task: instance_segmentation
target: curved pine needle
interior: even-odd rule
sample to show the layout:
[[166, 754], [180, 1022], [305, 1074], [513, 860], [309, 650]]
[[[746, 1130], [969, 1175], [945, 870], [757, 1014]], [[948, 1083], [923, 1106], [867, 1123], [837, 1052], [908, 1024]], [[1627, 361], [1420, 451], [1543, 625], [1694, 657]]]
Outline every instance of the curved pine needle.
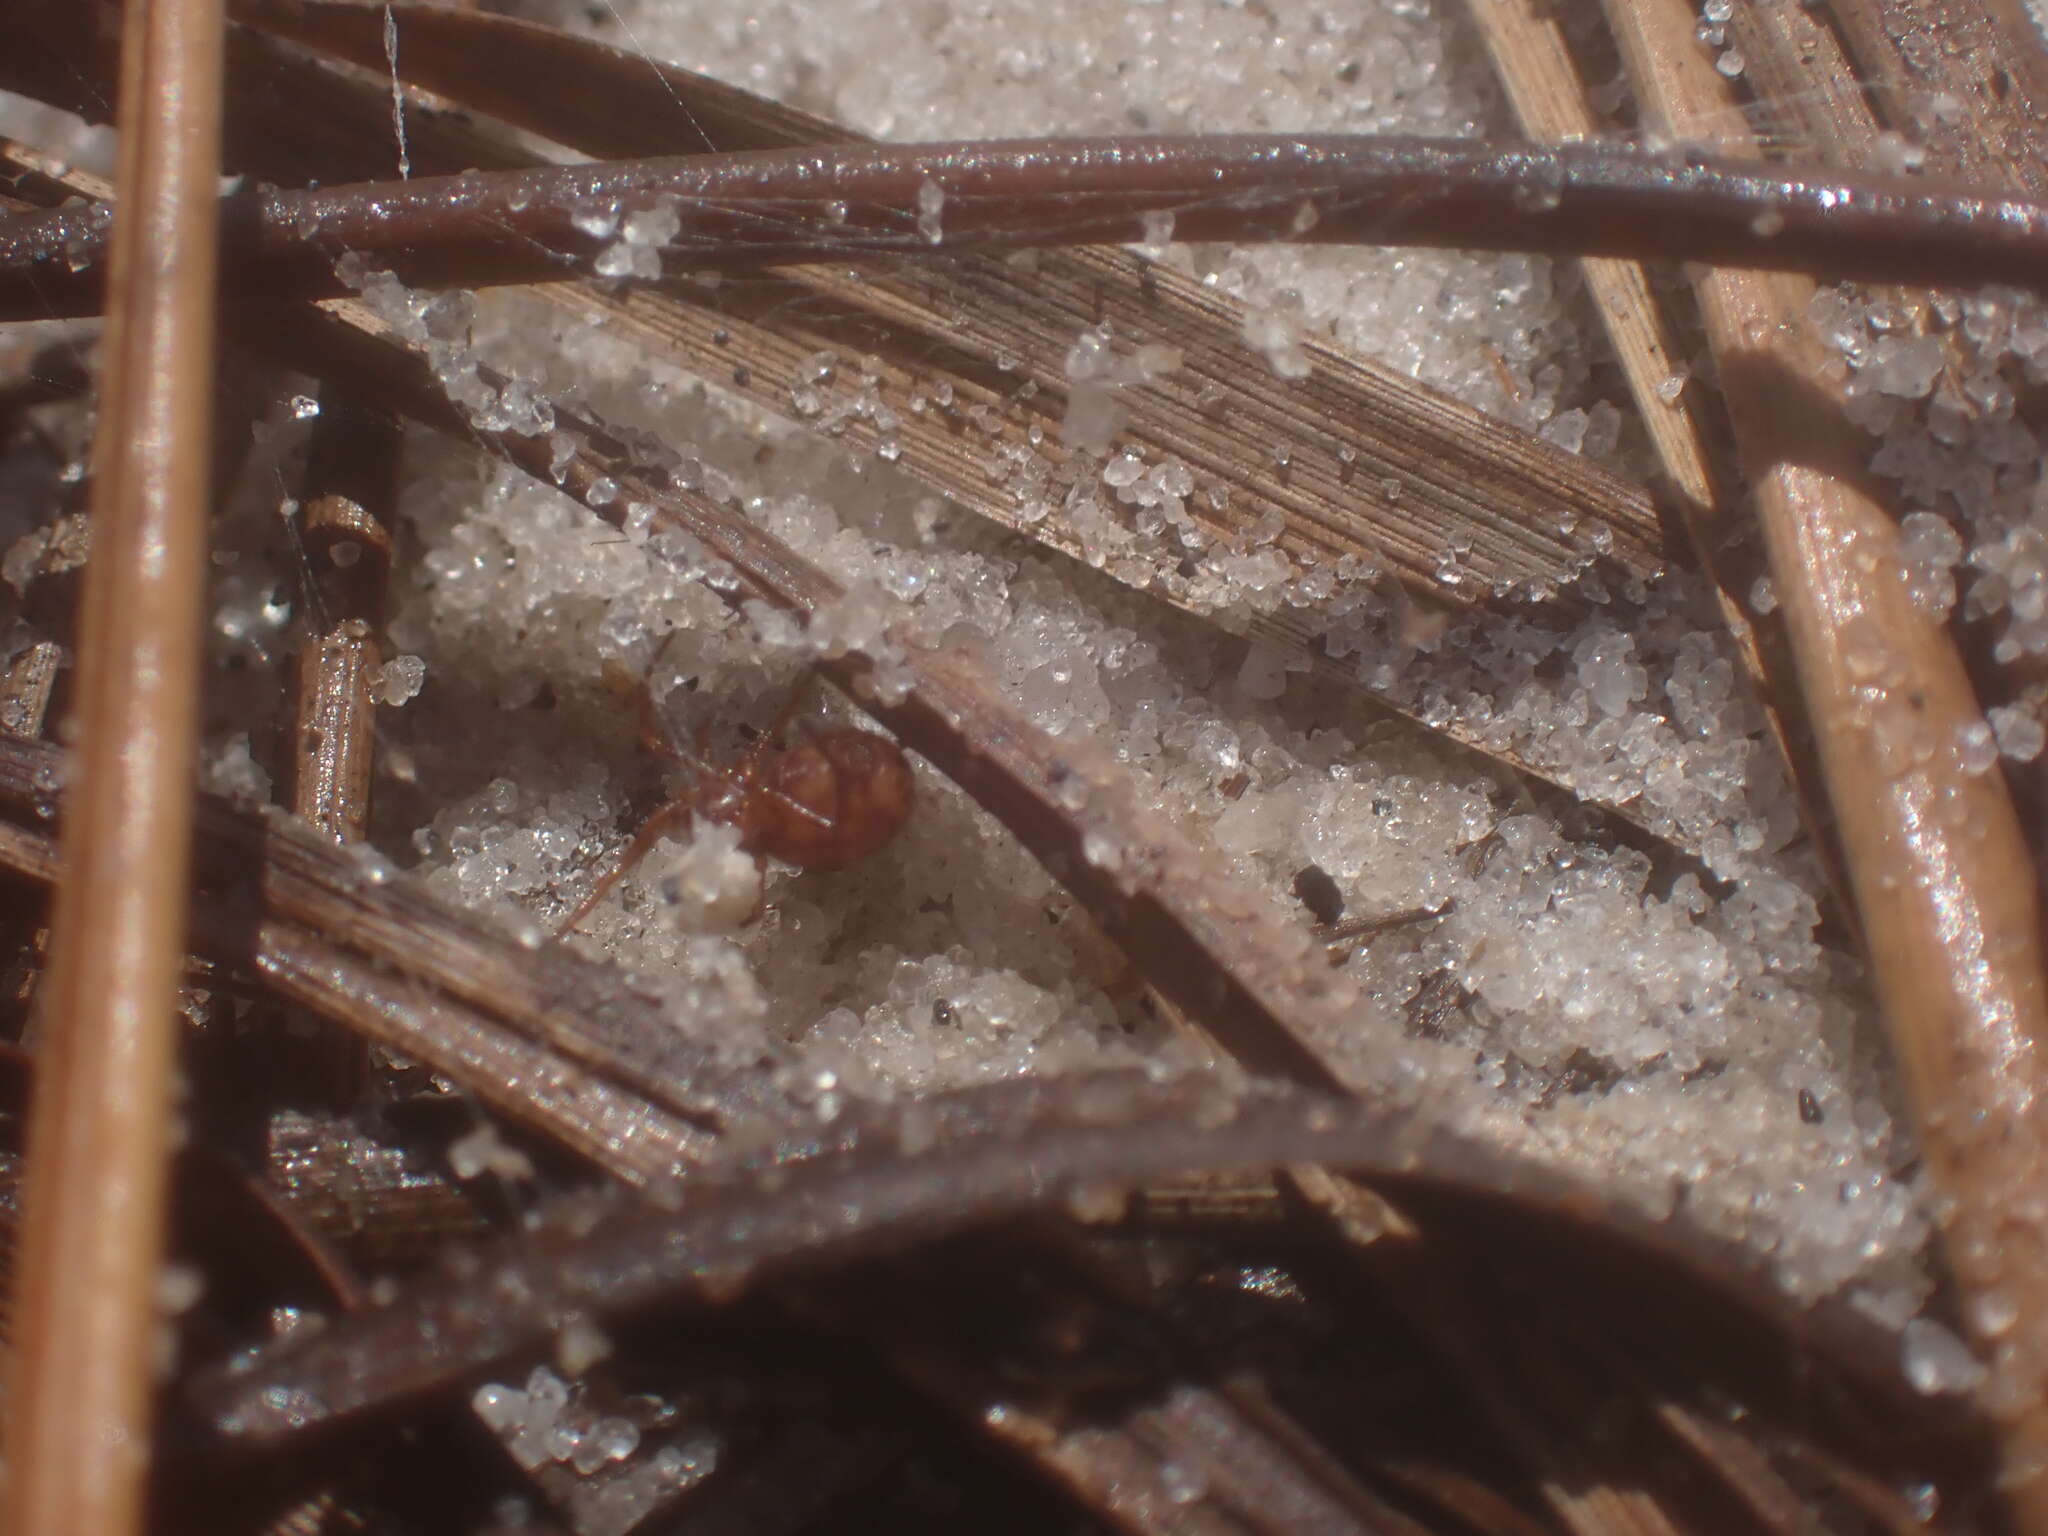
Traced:
[[1569, 1231], [1678, 1261], [1709, 1293], [1729, 1298], [1784, 1338], [1787, 1361], [1819, 1348], [1877, 1398], [1906, 1405], [1884, 1363], [1897, 1357], [1877, 1328], [1846, 1310], [1790, 1314], [1767, 1283], [1674, 1222], [1648, 1219], [1539, 1164], [1516, 1160], [1432, 1124], [1427, 1108], [1384, 1093], [1355, 1101], [1274, 1085], [1236, 1090], [1205, 1074], [1161, 1082], [1142, 1072], [1120, 1070], [992, 1085], [842, 1117], [806, 1160], [696, 1179], [676, 1210], [629, 1198], [565, 1197], [511, 1241], [460, 1254], [397, 1302], [194, 1378], [190, 1397], [223, 1434], [262, 1445], [396, 1400], [443, 1390], [478, 1368], [542, 1345], [571, 1316], [630, 1314], [651, 1307], [717, 1307], [753, 1287], [1037, 1210], [1115, 1211], [1115, 1194], [1168, 1174], [1245, 1172], [1310, 1161], [1371, 1174], [1394, 1189], [1502, 1197], [1523, 1213], [1540, 1211]]
[[[416, 286], [532, 281], [597, 273], [622, 215], [663, 207], [678, 223], [662, 250], [664, 270], [721, 269], [918, 253], [1132, 242], [1147, 238], [1147, 216], [1172, 215], [1177, 239], [1427, 246], [1611, 256], [1935, 284], [2048, 286], [2048, 202], [1837, 170], [1792, 172], [1738, 161], [1583, 143], [1549, 147], [1388, 136], [1222, 135], [1198, 137], [1143, 136], [894, 145], [851, 144], [523, 169], [238, 196], [227, 205], [222, 268], [237, 292], [307, 298], [344, 292], [332, 258], [348, 251]], [[97, 309], [111, 209], [86, 206], [0, 220], [0, 319], [88, 313]]]

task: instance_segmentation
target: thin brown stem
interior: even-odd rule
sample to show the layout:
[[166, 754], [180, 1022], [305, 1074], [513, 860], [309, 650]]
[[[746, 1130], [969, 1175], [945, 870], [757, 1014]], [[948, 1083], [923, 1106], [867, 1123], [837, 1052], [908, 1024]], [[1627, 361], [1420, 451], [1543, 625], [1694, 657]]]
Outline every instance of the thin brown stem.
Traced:
[[[1221, 135], [829, 146], [499, 171], [292, 191], [260, 191], [233, 207], [223, 265], [241, 292], [253, 286], [277, 297], [340, 293], [332, 256], [352, 252], [367, 271], [388, 265], [410, 284], [509, 282], [633, 271], [602, 265], [624, 216], [660, 208], [677, 222], [659, 254], [664, 270], [753, 267], [864, 256], [1126, 242], [1148, 238], [1148, 218], [1171, 214], [1177, 239], [1204, 241], [1271, 240], [1554, 252], [1717, 264], [1883, 281], [2039, 287], [2048, 268], [2048, 203], [1836, 170], [1789, 173], [1755, 164], [1592, 144], [1537, 146], [1384, 136]], [[0, 318], [91, 312], [100, 301], [109, 212], [88, 206], [0, 221]]]

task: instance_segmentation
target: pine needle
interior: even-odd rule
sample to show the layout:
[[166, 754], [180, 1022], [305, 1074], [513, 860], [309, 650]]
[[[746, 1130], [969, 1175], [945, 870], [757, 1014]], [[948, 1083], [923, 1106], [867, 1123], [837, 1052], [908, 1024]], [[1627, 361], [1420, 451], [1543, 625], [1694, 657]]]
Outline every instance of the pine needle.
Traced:
[[66, 877], [57, 900], [38, 1092], [34, 1108], [7, 1450], [11, 1475], [0, 1525], [18, 1536], [118, 1536], [140, 1528], [149, 1451], [164, 1207], [196, 739], [214, 341], [221, 19], [214, 0], [133, 0], [127, 10], [121, 96], [121, 216], [116, 219], [93, 503], [94, 539], [80, 649], [80, 764], [65, 834]]
[[[2048, 1408], [2042, 1401], [2041, 1361], [2048, 1344], [2048, 1234], [2035, 1214], [2048, 1148], [2037, 1106], [2042, 1044], [2048, 1033], [2036, 879], [2013, 802], [2000, 775], [1965, 773], [1955, 744], [1980, 713], [1950, 630], [1915, 607], [1902, 575], [1894, 515], [1866, 488], [1865, 451], [1828, 382], [1820, 343], [1805, 318], [1814, 289], [1808, 279], [1721, 271], [1705, 274], [1696, 285], [1793, 645], [1896, 1059], [1932, 1176], [1947, 1205], [1943, 1248], [1990, 1372], [1983, 1404], [2002, 1427], [2006, 1494], [2017, 1530], [2048, 1531]], [[1666, 131], [1696, 136], [1711, 121], [1728, 122], [1726, 86], [1695, 42], [1693, 13], [1678, 0], [1632, 5], [1608, 4], [1645, 117]]]

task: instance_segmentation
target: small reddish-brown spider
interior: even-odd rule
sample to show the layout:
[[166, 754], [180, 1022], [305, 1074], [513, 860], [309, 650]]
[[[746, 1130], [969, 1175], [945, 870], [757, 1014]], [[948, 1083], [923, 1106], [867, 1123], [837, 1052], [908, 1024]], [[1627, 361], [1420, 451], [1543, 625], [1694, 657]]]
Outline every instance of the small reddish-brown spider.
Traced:
[[698, 817], [738, 828], [741, 849], [812, 869], [837, 869], [875, 852], [893, 838], [909, 816], [915, 785], [907, 760], [894, 742], [873, 732], [852, 728], [832, 728], [789, 746], [780, 743], [781, 723], [761, 737], [736, 769], [722, 770], [688, 757], [699, 776], [686, 792], [658, 808], [640, 828], [621, 856], [559, 929], [571, 932], [664, 835]]

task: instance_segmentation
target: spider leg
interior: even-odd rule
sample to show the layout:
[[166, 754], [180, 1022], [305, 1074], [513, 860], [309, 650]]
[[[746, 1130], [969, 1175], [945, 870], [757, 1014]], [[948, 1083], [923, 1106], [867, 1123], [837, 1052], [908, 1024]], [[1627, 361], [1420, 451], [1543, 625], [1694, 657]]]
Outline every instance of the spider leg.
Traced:
[[633, 689], [642, 744], [658, 755], [684, 762], [696, 771], [704, 772], [705, 764], [702, 743], [697, 757], [693, 760], [687, 750], [681, 747], [658, 708], [654, 693], [655, 680], [668, 650], [685, 631], [675, 628], [657, 646], [644, 674], [635, 677]]
[[769, 752], [782, 744], [783, 733], [797, 713], [798, 707], [804, 700], [818, 671], [814, 663], [807, 666], [765, 731], [754, 740], [737, 768], [730, 771], [730, 776], [741, 785], [750, 785], [761, 761]]
[[657, 754], [672, 759], [679, 755], [674, 737], [661, 715], [654, 699], [651, 678], [642, 678], [635, 692], [639, 731], [643, 747]]
[[760, 786], [755, 792], [766, 794], [783, 806], [819, 826], [828, 828], [838, 825], [833, 818], [806, 805], [787, 794], [770, 786]]
[[639, 734], [644, 747], [655, 754], [688, 768], [694, 777], [691, 794], [706, 780], [731, 778], [732, 774], [714, 765], [710, 758], [709, 725], [699, 727], [693, 748], [680, 742], [660, 711], [654, 695], [654, 679], [669, 647], [683, 631], [675, 630], [657, 648], [645, 675], [633, 676], [629, 685], [635, 702]]
[[764, 739], [770, 741], [779, 740], [784, 730], [795, 715], [800, 704], [804, 702], [818, 674], [817, 664], [813, 662], [805, 667], [767, 732]]
[[805, 668], [767, 730], [754, 742], [738, 767], [730, 772], [730, 777], [744, 792], [764, 794], [789, 810], [821, 827], [832, 827], [835, 823], [833, 819], [772, 786], [755, 782], [760, 763], [770, 751], [781, 745], [784, 732], [811, 690], [819, 674], [817, 664], [813, 662]]
[[556, 930], [556, 937], [562, 937], [575, 930], [618, 882], [640, 862], [660, 838], [676, 828], [689, 822], [695, 812], [694, 802], [686, 796], [670, 801], [656, 810], [641, 826], [611, 869], [599, 879], [581, 903]]

